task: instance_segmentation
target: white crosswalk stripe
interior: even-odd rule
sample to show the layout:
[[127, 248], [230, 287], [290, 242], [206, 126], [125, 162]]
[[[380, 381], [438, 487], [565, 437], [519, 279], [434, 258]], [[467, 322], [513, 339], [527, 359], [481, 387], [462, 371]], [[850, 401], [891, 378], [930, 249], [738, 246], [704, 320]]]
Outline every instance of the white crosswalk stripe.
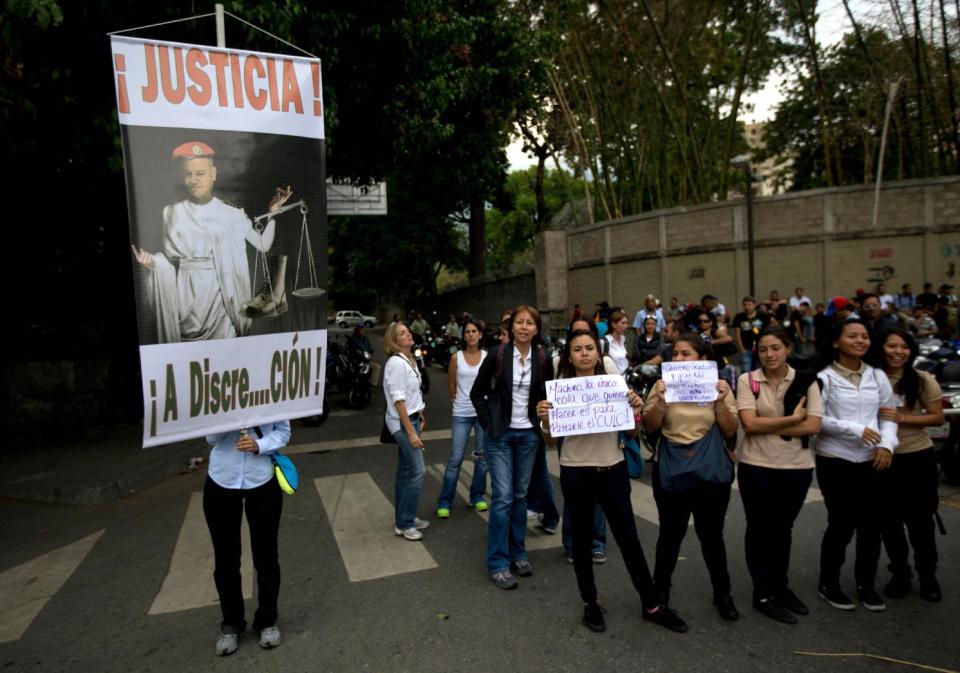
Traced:
[[[215, 605], [219, 602], [213, 578], [214, 556], [212, 544], [203, 513], [202, 492], [193, 492], [191, 497], [171, 560], [169, 570], [155, 599], [147, 614], [160, 614]], [[248, 599], [253, 596], [253, 578], [255, 574], [252, 562], [249, 529], [244, 518], [241, 527], [241, 565], [243, 596]]]
[[0, 573], [0, 642], [18, 640], [54, 594], [62, 588], [104, 532], [102, 529], [86, 537]]
[[411, 542], [393, 534], [394, 506], [379, 488], [368, 473], [357, 473], [315, 479], [315, 484], [333, 532], [350, 581], [357, 582], [438, 567], [436, 562], [421, 542]]

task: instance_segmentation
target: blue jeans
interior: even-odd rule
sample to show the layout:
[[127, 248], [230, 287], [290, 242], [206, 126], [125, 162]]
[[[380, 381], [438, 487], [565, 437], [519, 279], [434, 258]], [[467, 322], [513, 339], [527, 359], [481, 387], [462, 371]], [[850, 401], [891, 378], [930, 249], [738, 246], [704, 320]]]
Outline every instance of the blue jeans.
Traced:
[[759, 359], [754, 351], [750, 350], [745, 350], [740, 353], [741, 367], [741, 373], [754, 371], [760, 367]]
[[537, 451], [542, 439], [534, 428], [524, 429], [509, 429], [499, 438], [488, 438], [486, 448], [488, 468], [491, 476], [492, 500], [489, 513], [487, 563], [488, 569], [491, 573], [509, 568], [511, 561], [528, 558], [525, 546], [527, 495]]
[[542, 525], [553, 528], [560, 522], [560, 514], [556, 507], [553, 488], [547, 466], [545, 445], [542, 440], [537, 450], [529, 487], [527, 508], [542, 515]]
[[[397, 529], [403, 530], [413, 527], [420, 498], [420, 494], [426, 471], [422, 450], [413, 448], [409, 441], [406, 431], [402, 428], [393, 435], [397, 442], [398, 448], [398, 462], [395, 483], [395, 525]], [[411, 422], [415, 430], [419, 433], [419, 419], [411, 418]]]
[[469, 438], [471, 427], [475, 432], [475, 447], [474, 454], [475, 464], [469, 499], [471, 506], [484, 499], [486, 487], [487, 464], [484, 450], [485, 434], [476, 417], [463, 417], [453, 416], [451, 424], [451, 447], [437, 504], [438, 508], [450, 509], [455, 497], [456, 487]]
[[[603, 513], [601, 506], [597, 503], [594, 510], [592, 547], [591, 552], [604, 552], [606, 544], [606, 519]], [[562, 544], [565, 551], [568, 556], [572, 556], [572, 542], [573, 538], [572, 527], [572, 521], [569, 506], [565, 498], [562, 523]]]

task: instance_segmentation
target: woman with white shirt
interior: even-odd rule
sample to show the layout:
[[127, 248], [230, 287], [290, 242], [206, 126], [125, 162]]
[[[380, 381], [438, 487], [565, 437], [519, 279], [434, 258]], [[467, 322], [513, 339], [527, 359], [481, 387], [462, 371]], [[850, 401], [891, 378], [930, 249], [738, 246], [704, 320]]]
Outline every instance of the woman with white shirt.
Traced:
[[865, 364], [862, 359], [870, 347], [869, 330], [861, 319], [846, 319], [836, 325], [821, 355], [823, 367], [817, 376], [823, 384], [822, 393], [824, 411], [821, 430], [816, 447], [817, 480], [827, 508], [828, 522], [821, 544], [819, 595], [832, 606], [844, 610], [852, 610], [856, 605], [840, 590], [840, 570], [844, 562], [846, 547], [856, 532], [855, 577], [858, 597], [865, 608], [874, 611], [885, 611], [886, 605], [874, 587], [880, 551], [882, 514], [882, 480], [880, 472], [889, 468], [898, 443], [896, 422], [884, 418], [883, 409], [897, 409], [894, 394], [885, 372]]
[[215, 651], [218, 656], [228, 656], [237, 650], [239, 638], [246, 627], [241, 579], [241, 535], [242, 515], [245, 509], [250, 533], [252, 557], [258, 584], [258, 606], [252, 626], [259, 635], [259, 645], [265, 649], [276, 647], [282, 640], [277, 624], [277, 604], [280, 585], [280, 569], [278, 561], [278, 536], [283, 494], [276, 480], [271, 454], [288, 444], [291, 432], [289, 421], [279, 421], [252, 428], [207, 436], [207, 442], [212, 445], [208, 473], [203, 494], [203, 510], [214, 550], [214, 577], [222, 615], [222, 621]]
[[469, 318], [463, 325], [465, 348], [459, 351], [448, 367], [448, 386], [452, 404], [451, 447], [438, 500], [436, 514], [438, 518], [449, 518], [451, 506], [455, 497], [456, 488], [471, 429], [474, 431], [475, 443], [474, 459], [475, 463], [470, 490], [470, 506], [479, 511], [486, 511], [488, 507], [485, 498], [487, 467], [484, 452], [485, 434], [477, 418], [477, 414], [469, 395], [486, 352], [479, 347], [481, 331], [477, 322]]
[[482, 362], [470, 396], [477, 413], [477, 417], [487, 434], [486, 455], [491, 478], [492, 496], [488, 525], [487, 567], [490, 579], [498, 588], [508, 590], [518, 586], [514, 576], [529, 577], [533, 572], [525, 546], [525, 535], [527, 523], [527, 495], [541, 438], [536, 427], [539, 423], [536, 411], [537, 402], [546, 398], [545, 381], [552, 378], [552, 366], [537, 338], [541, 328], [540, 314], [533, 306], [521, 305], [514, 310], [510, 319], [510, 341], [490, 351]]
[[629, 322], [626, 314], [618, 310], [611, 313], [608, 319], [610, 327], [610, 332], [604, 336], [609, 345], [607, 350], [607, 354], [614, 362], [620, 375], [624, 374], [629, 365], [628, 354], [626, 342], [626, 333], [629, 326]]
[[421, 531], [429, 526], [429, 522], [416, 517], [425, 470], [423, 455], [424, 446], [420, 434], [426, 425], [423, 413], [425, 406], [420, 389], [421, 379], [411, 352], [414, 341], [411, 332], [405, 324], [399, 322], [389, 325], [384, 336], [385, 349], [388, 357], [384, 370], [383, 385], [386, 402], [385, 424], [398, 446], [398, 463], [395, 482], [395, 534], [412, 541], [420, 540], [423, 536]]

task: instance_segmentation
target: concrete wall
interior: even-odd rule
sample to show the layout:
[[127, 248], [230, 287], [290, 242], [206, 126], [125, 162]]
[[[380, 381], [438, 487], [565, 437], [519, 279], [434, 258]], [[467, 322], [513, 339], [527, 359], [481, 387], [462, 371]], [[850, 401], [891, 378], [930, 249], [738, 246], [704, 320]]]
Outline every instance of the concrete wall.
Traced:
[[[874, 189], [872, 185], [816, 190], [755, 199], [754, 212], [756, 294], [764, 298], [772, 288], [787, 296], [799, 284], [815, 302], [836, 294], [852, 295], [857, 288], [870, 288], [883, 281], [893, 293], [906, 281], [918, 290], [923, 282], [960, 284], [960, 176], [888, 183], [882, 188], [877, 226], [872, 223]], [[705, 293], [717, 294], [730, 309], [739, 307], [741, 297], [748, 293], [747, 214], [743, 199], [653, 212], [561, 232], [553, 231], [538, 235], [535, 251], [537, 281], [518, 283], [515, 278], [476, 284], [456, 291], [456, 305], [484, 316], [479, 307], [494, 298], [493, 306], [530, 301], [560, 318], [577, 302], [588, 312], [601, 299], [636, 310], [648, 292], [666, 301], [674, 295], [684, 302], [697, 301]]]

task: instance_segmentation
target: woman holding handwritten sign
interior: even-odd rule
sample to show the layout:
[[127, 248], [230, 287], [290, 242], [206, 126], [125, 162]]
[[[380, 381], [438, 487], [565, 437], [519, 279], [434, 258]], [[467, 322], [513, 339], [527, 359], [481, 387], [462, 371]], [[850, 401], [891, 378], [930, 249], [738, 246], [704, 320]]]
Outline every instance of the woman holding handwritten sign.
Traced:
[[753, 607], [765, 615], [782, 623], [797, 624], [796, 615], [807, 615], [810, 611], [788, 586], [788, 575], [792, 526], [803, 505], [813, 476], [814, 459], [807, 437], [820, 431], [823, 408], [815, 373], [798, 372], [786, 363], [794, 342], [782, 327], [770, 326], [760, 334], [756, 350], [762, 369], [741, 374], [737, 389], [737, 406], [746, 435], [740, 452], [738, 470], [739, 486], [747, 522], [745, 538], [746, 561], [753, 583]]
[[[664, 605], [651, 576], [638, 538], [630, 497], [629, 475], [617, 431], [578, 434], [557, 440], [550, 435], [550, 411], [554, 405], [544, 399], [537, 404], [537, 414], [546, 443], [551, 446], [563, 441], [560, 453], [561, 481], [565, 502], [572, 520], [572, 553], [577, 581], [584, 607], [583, 622], [591, 631], [605, 631], [604, 611], [598, 603], [591, 554], [595, 505], [599, 502], [620, 549], [634, 585], [641, 597], [644, 619], [678, 632], [685, 632], [688, 628], [681, 618]], [[586, 377], [605, 374], [600, 357], [600, 341], [590, 331], [578, 330], [571, 334], [560, 360], [559, 371], [560, 378]], [[638, 415], [643, 401], [631, 390], [626, 394], [630, 405]]]
[[[730, 595], [730, 583], [723, 533], [724, 520], [730, 497], [733, 455], [726, 451], [724, 438], [735, 437], [739, 425], [733, 395], [726, 381], [720, 380], [716, 383], [717, 399], [713, 402], [682, 402], [666, 403], [666, 384], [661, 379], [653, 388], [646, 402], [643, 422], [648, 432], [661, 432], [657, 457], [651, 477], [660, 520], [660, 533], [657, 544], [654, 580], [668, 602], [672, 576], [691, 514], [713, 587], [713, 602], [724, 619], [735, 620], [740, 616]], [[689, 333], [680, 336], [673, 347], [673, 362], [711, 360], [710, 348], [699, 335]], [[698, 472], [683, 473], [683, 461], [702, 467]]]

